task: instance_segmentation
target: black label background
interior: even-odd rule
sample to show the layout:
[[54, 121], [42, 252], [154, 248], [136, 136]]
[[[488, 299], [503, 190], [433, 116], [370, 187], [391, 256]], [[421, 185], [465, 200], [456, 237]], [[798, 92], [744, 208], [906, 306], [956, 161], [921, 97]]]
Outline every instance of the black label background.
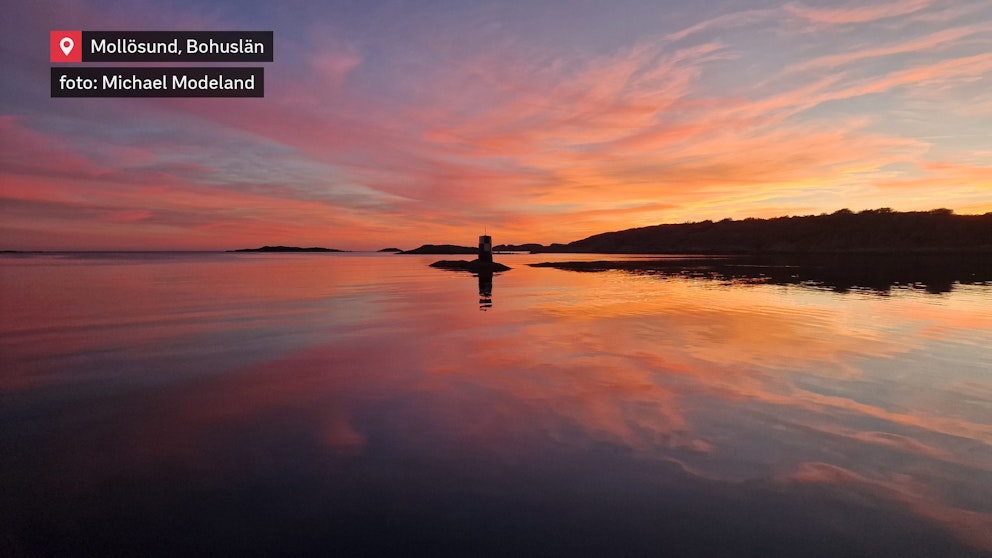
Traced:
[[[51, 97], [67, 98], [72, 97], [264, 97], [264, 67], [202, 67], [186, 68], [164, 67], [84, 67], [51, 67]], [[209, 78], [248, 78], [255, 75], [255, 90], [194, 89], [172, 89], [172, 76], [187, 76], [191, 79], [202, 79], [205, 75]], [[136, 76], [140, 79], [156, 79], [165, 75], [167, 88], [163, 90], [126, 89], [102, 90], [103, 76], [119, 75], [129, 77]], [[58, 87], [62, 74], [73, 80], [77, 77], [99, 80], [100, 88], [92, 90], [79, 89], [63, 90]]]
[[[82, 31], [82, 62], [273, 62], [273, 31], [268, 31]], [[90, 51], [91, 41], [105, 39], [110, 44], [122, 39], [135, 39], [139, 42], [170, 42], [178, 38], [179, 45], [184, 54], [176, 55], [169, 53], [117, 53], [113, 54], [103, 53], [94, 53]], [[186, 41], [189, 37], [204, 42], [212, 38], [215, 42], [224, 43], [235, 42], [243, 38], [262, 43], [265, 48], [265, 53], [243, 54], [230, 54], [214, 53], [194, 54], [186, 53]]]

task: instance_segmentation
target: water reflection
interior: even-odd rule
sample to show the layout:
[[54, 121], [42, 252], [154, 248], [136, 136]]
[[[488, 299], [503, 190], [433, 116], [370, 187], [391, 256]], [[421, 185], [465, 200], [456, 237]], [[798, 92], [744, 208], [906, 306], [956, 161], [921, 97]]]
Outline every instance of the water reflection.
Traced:
[[[518, 265], [501, 279], [501, 310], [482, 315], [467, 298], [492, 299], [492, 277], [439, 273], [422, 260], [382, 256], [225, 256], [158, 265], [143, 261], [24, 262], [4, 266], [1, 314], [3, 488], [0, 555], [146, 554], [444, 555], [917, 556], [983, 556], [992, 549], [992, 380], [992, 288], [959, 284], [939, 298], [914, 289], [892, 289], [891, 296], [842, 296], [832, 291], [673, 276], [662, 282], [646, 273], [572, 273]], [[549, 256], [522, 256], [510, 263], [542, 262]]]
[[458, 274], [465, 273], [470, 273], [478, 279], [478, 302], [480, 311], [487, 311], [493, 307], [492, 295], [494, 271], [481, 268], [485, 265], [477, 265], [478, 262], [454, 261], [439, 261], [431, 264], [431, 267], [435, 267]]
[[479, 299], [480, 310], [485, 311], [492, 307], [493, 273], [489, 272], [479, 272], [477, 276], [478, 278], [478, 285], [480, 300]]
[[611, 270], [621, 270], [633, 273], [710, 280], [826, 288], [842, 293], [852, 290], [868, 290], [883, 294], [897, 287], [916, 288], [932, 294], [949, 293], [955, 284], [989, 284], [992, 280], [992, 259], [979, 254], [909, 254], [901, 255], [869, 254], [799, 255], [787, 256], [666, 257], [662, 258], [619, 259], [606, 261], [562, 261], [531, 264], [536, 267], [551, 267], [564, 270], [593, 272]]

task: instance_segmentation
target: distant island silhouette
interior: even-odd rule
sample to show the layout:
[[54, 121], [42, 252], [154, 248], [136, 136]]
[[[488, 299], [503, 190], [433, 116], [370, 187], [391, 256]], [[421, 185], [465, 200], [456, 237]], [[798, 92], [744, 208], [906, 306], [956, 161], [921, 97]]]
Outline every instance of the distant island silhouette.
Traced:
[[400, 254], [477, 254], [477, 248], [452, 245], [448, 244], [440, 245], [426, 244], [412, 250], [397, 252]]
[[228, 252], [343, 252], [343, 250], [319, 247], [307, 247], [309, 248], [286, 246], [264, 246], [260, 248], [252, 248], [232, 250], [228, 250]]
[[559, 244], [533, 249], [532, 253], [644, 253], [667, 254], [782, 254], [821, 253], [992, 252], [992, 212], [981, 215], [955, 215], [950, 208], [916, 212], [898, 212], [883, 208], [855, 213], [844, 208], [831, 214], [763, 219], [753, 218], [657, 225], [599, 234], [563, 245]]
[[[526, 243], [528, 244], [510, 245], [498, 245], [494, 247], [494, 252], [538, 252], [547, 250], [549, 247], [536, 243]], [[565, 246], [561, 244], [553, 244], [550, 246]]]
[[377, 251], [380, 252], [393, 252], [398, 253], [402, 252], [402, 250], [398, 248], [392, 247], [387, 247], [389, 248], [384, 248]]

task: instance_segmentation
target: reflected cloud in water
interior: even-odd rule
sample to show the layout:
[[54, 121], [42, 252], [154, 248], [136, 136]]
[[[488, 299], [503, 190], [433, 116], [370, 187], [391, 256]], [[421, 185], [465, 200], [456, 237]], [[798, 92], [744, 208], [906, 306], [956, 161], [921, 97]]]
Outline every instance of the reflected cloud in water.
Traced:
[[[980, 556], [992, 549], [992, 381], [992, 294], [987, 286], [958, 284], [939, 298], [917, 289], [892, 289], [889, 297], [843, 295], [798, 284], [744, 284], [672, 274], [664, 282], [641, 272], [568, 273], [523, 265], [500, 277], [500, 311], [482, 313], [466, 299], [492, 300], [492, 275], [436, 272], [425, 259], [338, 255], [189, 260], [172, 265], [71, 263], [72, 270], [33, 263], [5, 270], [4, 421], [6, 537], [27, 554], [66, 554], [83, 541], [98, 550], [149, 549], [166, 533], [185, 533], [172, 549], [265, 552], [454, 555], [606, 555], [775, 555]], [[519, 256], [521, 262], [541, 262], [548, 256]]]

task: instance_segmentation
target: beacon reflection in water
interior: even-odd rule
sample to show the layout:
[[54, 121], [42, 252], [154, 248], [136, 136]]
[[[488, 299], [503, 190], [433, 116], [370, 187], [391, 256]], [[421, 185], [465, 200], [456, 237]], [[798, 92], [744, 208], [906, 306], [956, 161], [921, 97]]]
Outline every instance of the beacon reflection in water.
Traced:
[[479, 300], [480, 310], [485, 311], [491, 308], [493, 304], [492, 302], [493, 272], [479, 272], [477, 276], [478, 278]]
[[458, 260], [443, 260], [432, 263], [431, 267], [456, 271], [469, 271], [478, 278], [479, 288], [479, 302], [481, 310], [486, 310], [492, 307], [492, 286], [494, 273], [510, 270], [508, 266], [493, 261], [493, 250], [492, 237], [488, 235], [480, 235], [478, 247], [478, 258], [472, 261]]

